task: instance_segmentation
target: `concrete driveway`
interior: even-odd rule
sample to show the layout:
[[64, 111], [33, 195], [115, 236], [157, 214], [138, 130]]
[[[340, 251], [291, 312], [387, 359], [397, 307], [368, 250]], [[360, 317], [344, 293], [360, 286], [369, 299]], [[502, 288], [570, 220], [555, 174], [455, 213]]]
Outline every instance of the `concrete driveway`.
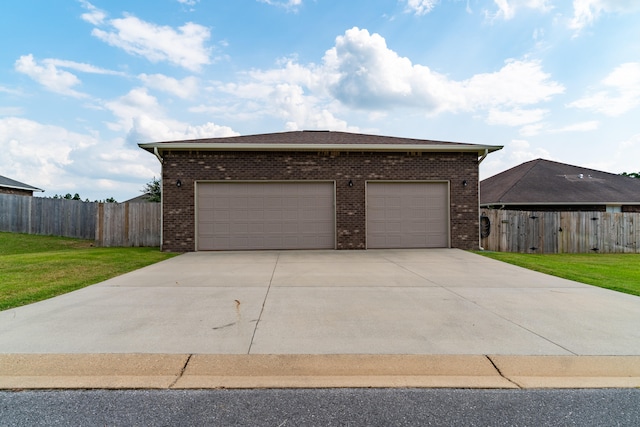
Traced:
[[177, 354], [272, 354], [559, 355], [640, 355], [640, 298], [537, 273], [455, 249], [432, 250], [211, 252], [189, 253], [53, 299], [0, 313], [0, 353], [154, 353]]

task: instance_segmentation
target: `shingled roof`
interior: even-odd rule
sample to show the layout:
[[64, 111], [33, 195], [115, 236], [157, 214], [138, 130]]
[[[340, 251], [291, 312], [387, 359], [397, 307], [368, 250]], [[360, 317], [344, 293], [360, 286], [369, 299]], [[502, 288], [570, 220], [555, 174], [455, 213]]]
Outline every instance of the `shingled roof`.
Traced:
[[29, 185], [0, 175], [0, 187], [2, 187], [22, 190], [43, 192], [44, 190]]
[[627, 205], [640, 204], [640, 179], [633, 178], [567, 164], [541, 159], [536, 159], [522, 164], [486, 179], [480, 182], [480, 202], [481, 206], [502, 205], [530, 205], [534, 204], [549, 205], [582, 204], [597, 205]]
[[328, 150], [353, 151], [366, 150], [400, 151], [404, 150], [429, 151], [477, 152], [483, 154], [499, 150], [502, 146], [483, 145], [418, 139], [371, 135], [355, 133], [332, 131], [292, 131], [288, 132], [188, 140], [158, 142], [138, 144], [142, 148], [151, 152], [167, 150], [210, 150], [219, 151], [228, 150], [259, 151], [271, 150], [286, 151], [305, 151]]

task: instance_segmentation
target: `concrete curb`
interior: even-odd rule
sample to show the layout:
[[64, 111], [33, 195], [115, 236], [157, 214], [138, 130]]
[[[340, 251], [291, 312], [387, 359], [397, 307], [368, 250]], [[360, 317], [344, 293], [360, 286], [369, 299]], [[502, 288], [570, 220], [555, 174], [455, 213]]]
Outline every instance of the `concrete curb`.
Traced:
[[398, 388], [491, 388], [502, 389], [525, 388], [631, 388], [640, 387], [640, 356], [541, 356], [481, 355], [263, 355], [116, 354], [0, 354], [0, 389], [200, 389], [223, 388], [330, 388], [353, 387]]

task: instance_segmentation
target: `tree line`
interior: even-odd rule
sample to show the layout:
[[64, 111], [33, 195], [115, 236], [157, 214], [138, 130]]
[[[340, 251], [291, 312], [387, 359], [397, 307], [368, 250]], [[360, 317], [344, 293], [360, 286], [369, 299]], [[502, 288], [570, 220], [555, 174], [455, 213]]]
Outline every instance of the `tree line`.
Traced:
[[[139, 190], [144, 194], [146, 200], [150, 202], [161, 202], [161, 185], [160, 180], [154, 177], [150, 182], [146, 183], [142, 190]], [[81, 196], [77, 193], [74, 194], [68, 193], [64, 195], [60, 195], [56, 194], [50, 198], [54, 199], [77, 200], [77, 201], [92, 202], [87, 198], [83, 200]], [[94, 202], [103, 203], [118, 203], [116, 199], [112, 197], [109, 197], [103, 200], [94, 200]]]

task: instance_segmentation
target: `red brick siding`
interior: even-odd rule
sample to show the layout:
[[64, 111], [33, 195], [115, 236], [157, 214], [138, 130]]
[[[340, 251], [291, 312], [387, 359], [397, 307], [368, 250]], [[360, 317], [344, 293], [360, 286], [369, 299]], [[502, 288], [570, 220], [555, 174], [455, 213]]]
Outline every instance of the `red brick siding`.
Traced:
[[[163, 250], [183, 252], [195, 250], [194, 181], [210, 180], [324, 180], [336, 182], [336, 232], [338, 249], [366, 249], [365, 182], [377, 180], [396, 180], [400, 181], [421, 180], [450, 181], [450, 191], [451, 247], [471, 250], [478, 247], [478, 166], [476, 153], [423, 153], [419, 156], [402, 153], [365, 153], [343, 152], [338, 154], [295, 152], [196, 152], [174, 151], [164, 153], [163, 174]], [[176, 186], [177, 179], [181, 181], [181, 188]], [[350, 179], [354, 187], [347, 186]], [[461, 185], [465, 179], [468, 186]]]

